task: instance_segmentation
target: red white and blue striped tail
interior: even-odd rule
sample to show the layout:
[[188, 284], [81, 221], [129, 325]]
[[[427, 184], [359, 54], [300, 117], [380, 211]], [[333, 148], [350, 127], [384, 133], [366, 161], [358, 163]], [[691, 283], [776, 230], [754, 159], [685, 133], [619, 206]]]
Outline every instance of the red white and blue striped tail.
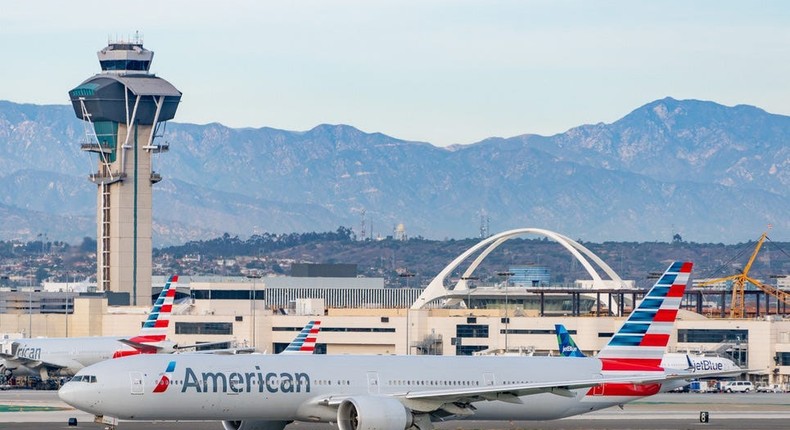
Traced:
[[677, 261], [672, 263], [632, 312], [624, 324], [597, 356], [604, 362], [604, 370], [626, 370], [631, 366], [659, 367], [667, 346], [685, 290], [689, 282], [693, 263]]
[[160, 342], [166, 339], [168, 329], [178, 281], [178, 275], [172, 275], [164, 287], [153, 306], [151, 311], [141, 330], [139, 335], [131, 340], [142, 343]]
[[281, 354], [313, 354], [316, 344], [317, 335], [320, 329], [320, 321], [310, 321], [301, 331], [297, 337], [288, 345], [286, 349], [281, 352]]
[[123, 339], [119, 339], [120, 342], [132, 348], [133, 349], [120, 349], [114, 352], [113, 358], [118, 358], [132, 355], [143, 354], [151, 354], [163, 352], [165, 348], [169, 348], [168, 352], [172, 352], [173, 346], [172, 342], [167, 340], [167, 333], [174, 301], [178, 279], [178, 275], [172, 275], [164, 287], [153, 306], [139, 334], [131, 338]]
[[178, 285], [178, 275], [172, 275], [165, 285], [156, 301], [140, 331], [140, 336], [145, 340], [137, 340], [144, 342], [157, 342], [165, 340], [167, 336], [167, 329], [170, 324], [170, 314], [173, 310], [173, 302], [176, 297], [176, 288]]

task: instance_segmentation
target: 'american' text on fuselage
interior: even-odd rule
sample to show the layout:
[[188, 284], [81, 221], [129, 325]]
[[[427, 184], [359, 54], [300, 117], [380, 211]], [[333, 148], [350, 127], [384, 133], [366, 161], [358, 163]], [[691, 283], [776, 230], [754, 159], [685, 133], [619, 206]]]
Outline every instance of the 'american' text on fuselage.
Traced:
[[280, 373], [270, 372], [264, 374], [259, 366], [255, 366], [255, 371], [249, 372], [201, 372], [200, 378], [190, 366], [185, 369], [184, 381], [181, 389], [182, 393], [191, 390], [199, 393], [216, 392], [228, 392], [239, 393], [256, 391], [260, 393], [267, 391], [271, 393], [295, 393], [303, 392], [307, 393], [311, 392], [310, 376], [306, 373], [299, 372], [293, 373], [284, 372]]

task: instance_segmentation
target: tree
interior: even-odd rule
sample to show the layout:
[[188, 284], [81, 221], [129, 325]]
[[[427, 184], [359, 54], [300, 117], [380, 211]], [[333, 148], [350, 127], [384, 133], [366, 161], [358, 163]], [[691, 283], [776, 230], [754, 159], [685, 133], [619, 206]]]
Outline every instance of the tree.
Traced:
[[79, 247], [79, 250], [82, 252], [88, 253], [96, 251], [97, 247], [97, 241], [89, 237], [84, 237], [82, 242]]

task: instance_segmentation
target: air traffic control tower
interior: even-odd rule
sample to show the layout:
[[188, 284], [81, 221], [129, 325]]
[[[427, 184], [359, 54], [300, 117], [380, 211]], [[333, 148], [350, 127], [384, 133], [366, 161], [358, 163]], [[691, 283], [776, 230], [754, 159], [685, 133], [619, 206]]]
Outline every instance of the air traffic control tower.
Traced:
[[152, 253], [152, 186], [161, 180], [161, 176], [152, 169], [152, 155], [168, 150], [168, 144], [159, 144], [155, 141], [163, 133], [163, 124], [174, 117], [182, 94], [169, 82], [148, 72], [154, 53], [144, 48], [140, 40], [132, 42], [112, 42], [98, 53], [101, 72], [85, 81], [68, 93], [77, 117], [85, 121], [88, 139], [80, 146], [83, 150], [98, 154], [98, 170], [88, 178], [98, 186], [97, 209], [97, 286], [105, 291], [129, 292], [131, 305], [149, 305], [151, 301]]

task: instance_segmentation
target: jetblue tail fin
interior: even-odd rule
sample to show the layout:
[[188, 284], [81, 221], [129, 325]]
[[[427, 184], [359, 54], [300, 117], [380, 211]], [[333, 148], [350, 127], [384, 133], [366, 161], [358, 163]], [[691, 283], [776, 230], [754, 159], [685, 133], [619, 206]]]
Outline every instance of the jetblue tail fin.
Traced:
[[617, 363], [644, 366], [660, 366], [686, 287], [690, 280], [692, 262], [678, 262], [672, 263], [655, 284], [647, 293], [642, 301], [634, 309], [624, 324], [605, 347], [599, 352], [598, 357], [606, 361], [616, 361]]
[[281, 354], [313, 354], [315, 348], [317, 336], [320, 328], [320, 321], [310, 321], [301, 331], [297, 337], [288, 345], [286, 349], [281, 352]]
[[567, 330], [563, 324], [555, 324], [555, 328], [560, 354], [565, 357], [586, 357], [577, 346]]

